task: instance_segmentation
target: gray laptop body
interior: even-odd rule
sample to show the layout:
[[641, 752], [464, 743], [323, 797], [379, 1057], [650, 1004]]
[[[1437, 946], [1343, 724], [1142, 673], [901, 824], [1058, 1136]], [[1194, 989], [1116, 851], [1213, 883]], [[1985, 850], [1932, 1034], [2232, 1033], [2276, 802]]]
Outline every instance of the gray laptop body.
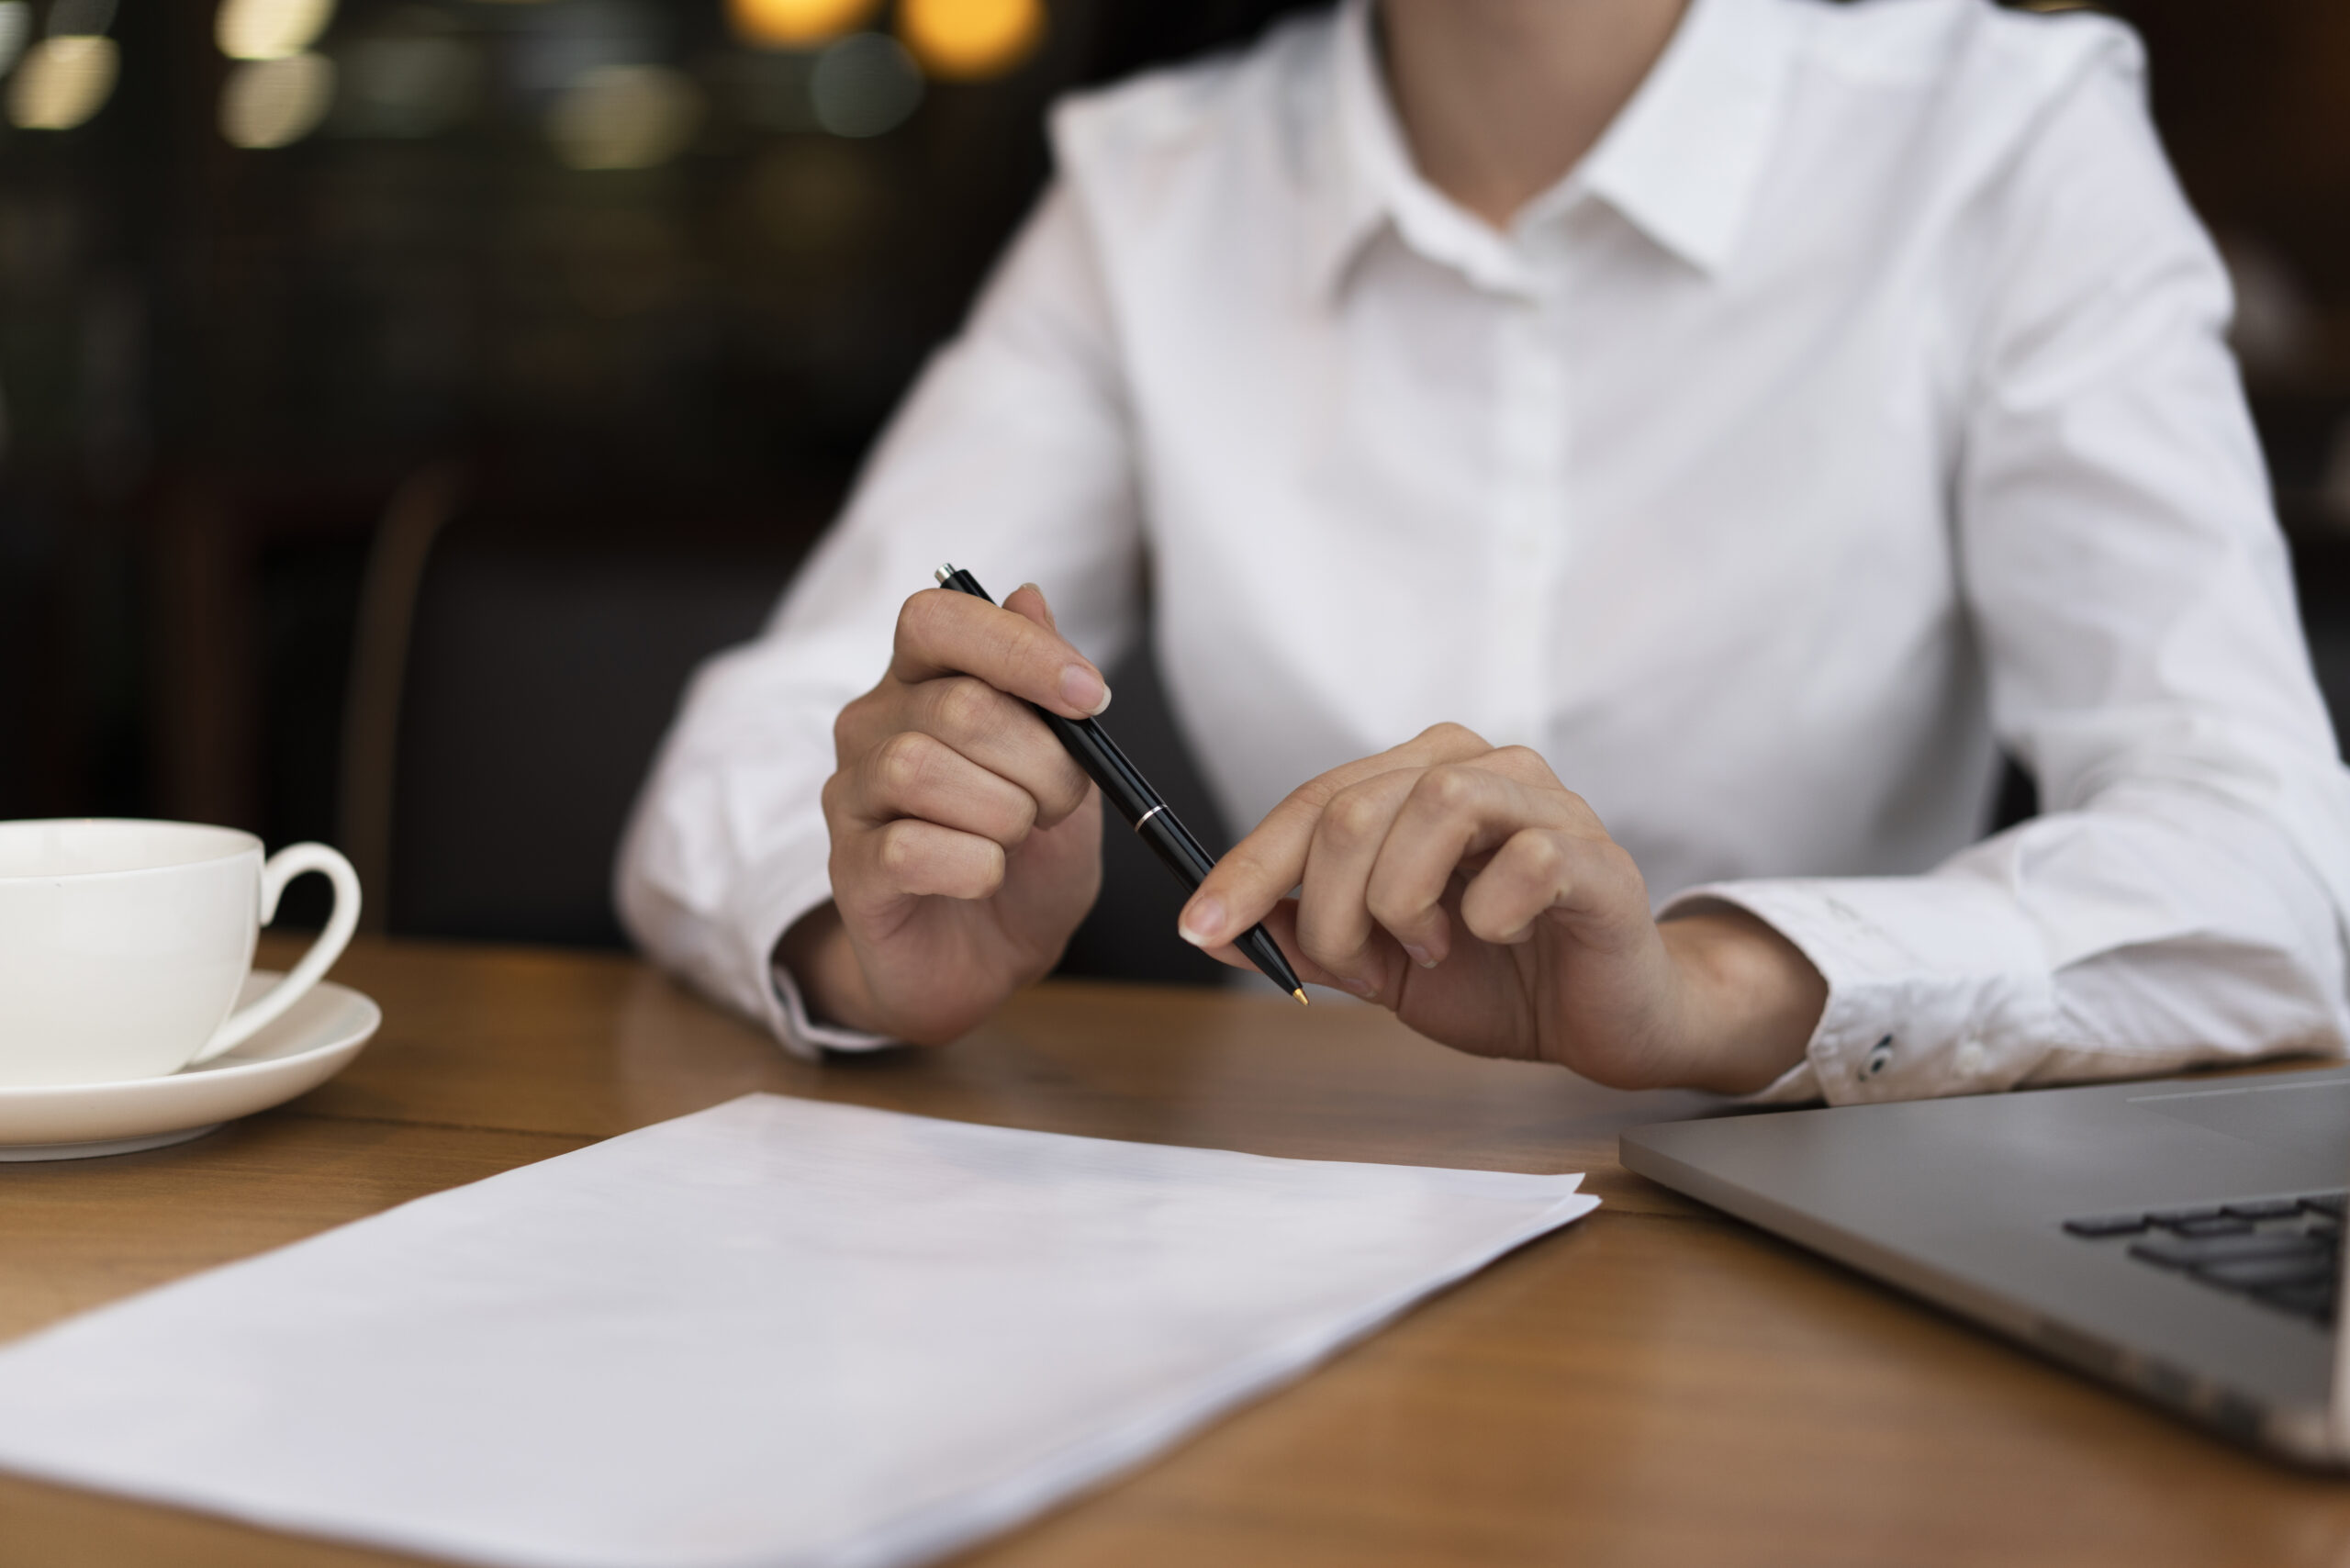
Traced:
[[[2221, 1269], [2161, 1265], [2134, 1254], [2177, 1248], [2185, 1232], [2227, 1229], [2239, 1219], [2179, 1220], [2100, 1237], [2074, 1234], [2065, 1223], [2236, 1205], [2254, 1215], [2350, 1186], [2350, 1070], [2223, 1080], [2199, 1079], [1707, 1118], [1631, 1130], [1620, 1141], [1625, 1167], [1968, 1317], [2234, 1437], [2311, 1464], [2339, 1465], [2345, 1459], [2334, 1379], [2339, 1321], [2208, 1282]], [[2288, 1237], [2287, 1226], [2327, 1227], [2317, 1205], [2302, 1205], [2294, 1218], [2262, 1216], [2253, 1235]]]

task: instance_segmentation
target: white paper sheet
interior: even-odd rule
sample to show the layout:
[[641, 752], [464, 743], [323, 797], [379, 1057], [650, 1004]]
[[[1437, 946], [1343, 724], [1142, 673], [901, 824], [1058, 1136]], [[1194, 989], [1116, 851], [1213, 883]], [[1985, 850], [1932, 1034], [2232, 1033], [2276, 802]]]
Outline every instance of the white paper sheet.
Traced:
[[734, 1568], [912, 1563], [1018, 1521], [1313, 1363], [1430, 1292], [1596, 1206], [1577, 1178], [1281, 1159], [999, 1129], [755, 1094], [448, 1193], [73, 1319], [0, 1351], [0, 1466], [304, 1531], [516, 1568]]

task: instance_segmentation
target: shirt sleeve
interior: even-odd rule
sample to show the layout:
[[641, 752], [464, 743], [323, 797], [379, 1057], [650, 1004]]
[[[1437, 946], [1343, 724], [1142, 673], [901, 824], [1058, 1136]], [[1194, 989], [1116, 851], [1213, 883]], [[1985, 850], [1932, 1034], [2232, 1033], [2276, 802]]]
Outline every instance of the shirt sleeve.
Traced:
[[2057, 101], [1986, 199], [1991, 278], [1977, 308], [1972, 374], [1953, 482], [1955, 547], [1998, 738], [2037, 778], [2043, 814], [1914, 878], [1751, 880], [1690, 890], [1747, 908], [1795, 941], [1829, 981], [1830, 999], [1804, 1061], [1762, 1098], [1863, 1102], [2148, 1072], [2298, 1049], [2340, 1054], [2345, 1039], [2344, 915], [2350, 907], [2350, 790], [2309, 664], [2261, 459], [2223, 334], [2231, 304], [2223, 269], [2170, 176], [2143, 109], [2137, 55], [2119, 49]]
[[843, 706], [878, 679], [888, 663], [898, 609], [946, 559], [971, 566], [998, 595], [1028, 579], [1046, 588], [1064, 634], [1106, 668], [1130, 642], [1140, 599], [1141, 539], [1131, 444], [1106, 297], [1081, 211], [1064, 185], [1049, 190], [1000, 264], [962, 334], [933, 360], [876, 448], [843, 516], [819, 544], [757, 641], [717, 656], [698, 671], [633, 812], [616, 868], [616, 900], [625, 926], [645, 952], [721, 1002], [759, 1022], [800, 1055], [890, 1043], [814, 1020], [773, 954], [784, 931], [830, 898], [829, 840], [819, 795], [835, 763], [831, 726]]

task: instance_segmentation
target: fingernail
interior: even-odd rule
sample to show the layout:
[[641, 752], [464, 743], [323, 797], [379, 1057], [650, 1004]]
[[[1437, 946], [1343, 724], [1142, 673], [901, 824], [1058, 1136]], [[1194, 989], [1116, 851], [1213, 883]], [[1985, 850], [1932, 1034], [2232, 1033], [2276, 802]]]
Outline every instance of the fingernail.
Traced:
[[1179, 924], [1179, 933], [1184, 940], [1199, 946], [1209, 946], [1212, 936], [1223, 926], [1225, 916], [1221, 902], [1212, 897], [1196, 901], [1184, 911]]
[[1419, 967], [1425, 969], [1431, 969], [1437, 967], [1437, 960], [1426, 948], [1407, 943], [1403, 945], [1404, 951]]
[[1367, 1000], [1374, 996], [1377, 988], [1371, 980], [1356, 977], [1348, 977], [1341, 980], [1344, 989], [1360, 998]]
[[1065, 667], [1060, 678], [1059, 689], [1065, 703], [1091, 716], [1100, 714], [1109, 705], [1111, 694], [1103, 679], [1088, 666], [1072, 665]]

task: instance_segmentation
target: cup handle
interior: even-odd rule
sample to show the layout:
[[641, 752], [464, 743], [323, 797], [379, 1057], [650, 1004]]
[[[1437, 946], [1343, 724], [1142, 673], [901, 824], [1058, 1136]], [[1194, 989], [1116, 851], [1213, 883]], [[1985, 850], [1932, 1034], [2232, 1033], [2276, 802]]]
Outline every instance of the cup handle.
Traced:
[[283, 890], [297, 876], [314, 871], [326, 875], [335, 889], [332, 913], [325, 929], [291, 971], [266, 993], [230, 1015], [187, 1065], [202, 1064], [238, 1046], [281, 1016], [317, 983], [342, 952], [355, 930], [360, 912], [361, 891], [356, 873], [343, 855], [325, 845], [312, 842], [288, 846], [268, 858], [263, 868], [260, 890], [260, 924], [273, 922]]

